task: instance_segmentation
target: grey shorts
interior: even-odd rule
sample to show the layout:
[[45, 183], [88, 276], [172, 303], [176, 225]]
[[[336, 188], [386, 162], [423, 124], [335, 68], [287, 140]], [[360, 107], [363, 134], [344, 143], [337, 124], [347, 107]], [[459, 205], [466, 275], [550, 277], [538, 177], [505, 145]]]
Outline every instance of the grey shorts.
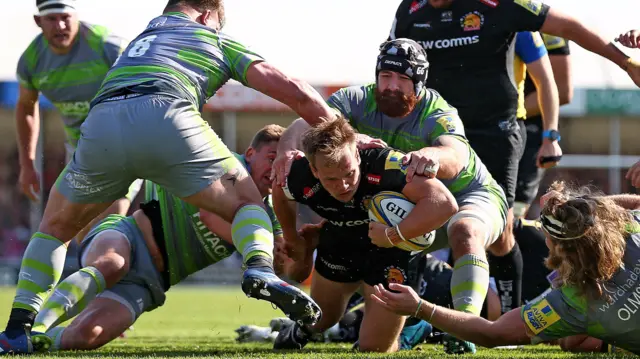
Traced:
[[506, 197], [504, 192], [498, 184], [494, 182], [492, 184], [484, 185], [475, 189], [459, 194], [454, 194], [459, 207], [467, 207], [470, 209], [462, 210], [452, 216], [447, 223], [436, 231], [436, 237], [433, 244], [429, 249], [430, 252], [449, 247], [449, 241], [448, 230], [451, 224], [462, 218], [474, 218], [484, 223], [486, 230], [483, 244], [486, 249], [497, 240], [503, 232], [506, 225], [506, 219], [508, 210]]
[[196, 194], [230, 170], [242, 166], [201, 116], [197, 108], [186, 100], [156, 95], [142, 95], [118, 100], [106, 100], [94, 106], [81, 127], [82, 134], [72, 159], [56, 181], [57, 190], [74, 203], [97, 203], [108, 202], [124, 197], [135, 180], [139, 178], [150, 180], [166, 188], [173, 194], [182, 198]]
[[[140, 191], [144, 182], [142, 179], [138, 179], [131, 183], [125, 196], [124, 197], [132, 203]], [[65, 160], [67, 164], [72, 160], [75, 151], [75, 147], [69, 142], [65, 142]]]
[[78, 254], [81, 267], [85, 267], [88, 263], [85, 263], [86, 254], [94, 241], [107, 231], [116, 231], [125, 235], [130, 245], [131, 250], [130, 259], [130, 269], [123, 279], [97, 296], [112, 299], [119, 302], [129, 309], [134, 322], [142, 313], [153, 310], [164, 304], [166, 298], [161, 274], [156, 268], [145, 242], [141, 232], [132, 217], [124, 217], [117, 215], [107, 217], [90, 232], [82, 243]]

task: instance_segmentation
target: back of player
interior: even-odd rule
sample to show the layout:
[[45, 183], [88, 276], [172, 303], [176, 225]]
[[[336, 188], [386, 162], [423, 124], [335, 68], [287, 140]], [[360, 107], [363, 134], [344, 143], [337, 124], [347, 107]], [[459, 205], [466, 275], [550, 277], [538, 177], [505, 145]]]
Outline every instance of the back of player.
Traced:
[[138, 93], [152, 93], [156, 95], [164, 95], [187, 100], [198, 109], [225, 83], [232, 78], [246, 85], [246, 71], [251, 63], [262, 58], [227, 36], [215, 30], [195, 22], [182, 13], [176, 12], [169, 12], [152, 20], [147, 27], [125, 50], [122, 56], [107, 75], [100, 91], [92, 103], [96, 104], [108, 98], [133, 92]]

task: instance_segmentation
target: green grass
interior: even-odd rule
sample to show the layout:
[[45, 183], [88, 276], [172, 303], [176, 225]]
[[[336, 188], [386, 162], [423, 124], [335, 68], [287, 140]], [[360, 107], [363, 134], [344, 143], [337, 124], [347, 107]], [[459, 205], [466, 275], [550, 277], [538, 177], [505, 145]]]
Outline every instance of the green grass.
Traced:
[[[270, 304], [247, 298], [243, 295], [239, 287], [176, 287], [167, 294], [167, 300], [164, 306], [150, 313], [144, 314], [134, 326], [134, 331], [128, 331], [127, 339], [118, 339], [99, 350], [88, 352], [60, 352], [50, 356], [82, 358], [107, 357], [114, 358], [195, 358], [334, 358], [396, 357], [401, 358], [429, 358], [452, 357], [444, 354], [439, 346], [423, 345], [417, 350], [389, 355], [369, 355], [351, 352], [351, 345], [325, 344], [312, 344], [299, 352], [273, 352], [270, 344], [238, 344], [234, 342], [235, 334], [234, 329], [241, 325], [252, 324], [266, 327], [270, 319], [281, 316], [281, 312], [272, 308]], [[561, 352], [558, 347], [544, 346], [540, 345], [518, 350], [490, 350], [480, 349], [475, 358], [602, 358], [614, 356], [599, 355], [579, 356]], [[0, 323], [5, 324], [14, 293], [14, 288], [0, 287]]]

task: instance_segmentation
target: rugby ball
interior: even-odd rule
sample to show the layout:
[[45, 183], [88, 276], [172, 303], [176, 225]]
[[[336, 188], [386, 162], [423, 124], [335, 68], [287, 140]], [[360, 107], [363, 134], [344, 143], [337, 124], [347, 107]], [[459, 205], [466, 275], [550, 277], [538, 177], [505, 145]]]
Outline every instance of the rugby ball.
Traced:
[[[392, 226], [394, 226], [402, 221], [415, 207], [414, 203], [410, 202], [405, 196], [400, 193], [391, 191], [382, 191], [372, 197], [367, 207], [369, 218], [374, 221]], [[428, 249], [433, 243], [435, 239], [435, 229], [434, 231], [414, 238], [405, 238], [406, 240], [397, 244], [396, 247], [409, 252], [419, 252]]]

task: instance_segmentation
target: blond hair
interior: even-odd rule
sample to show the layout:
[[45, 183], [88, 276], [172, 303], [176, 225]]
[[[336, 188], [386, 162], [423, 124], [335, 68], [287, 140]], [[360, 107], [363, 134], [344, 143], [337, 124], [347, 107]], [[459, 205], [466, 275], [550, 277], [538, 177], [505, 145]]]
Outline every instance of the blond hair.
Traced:
[[302, 148], [305, 155], [312, 165], [315, 166], [315, 156], [319, 154], [325, 156], [325, 160], [328, 165], [336, 165], [340, 159], [341, 154], [340, 150], [350, 145], [355, 145], [356, 141], [356, 132], [343, 116], [338, 115], [334, 120], [324, 122], [307, 130], [303, 135], [302, 140]]
[[[542, 210], [541, 216], [542, 226], [552, 243], [548, 257], [545, 262], [548, 268], [557, 270], [559, 275], [558, 279], [562, 284], [576, 287], [580, 293], [598, 299], [605, 297], [604, 285], [621, 267], [628, 234], [628, 225], [632, 220], [630, 213], [605, 196], [595, 196], [586, 186], [574, 191], [563, 182], [554, 182], [551, 187], [551, 193]], [[552, 228], [544, 222], [550, 220], [559, 225]]]

